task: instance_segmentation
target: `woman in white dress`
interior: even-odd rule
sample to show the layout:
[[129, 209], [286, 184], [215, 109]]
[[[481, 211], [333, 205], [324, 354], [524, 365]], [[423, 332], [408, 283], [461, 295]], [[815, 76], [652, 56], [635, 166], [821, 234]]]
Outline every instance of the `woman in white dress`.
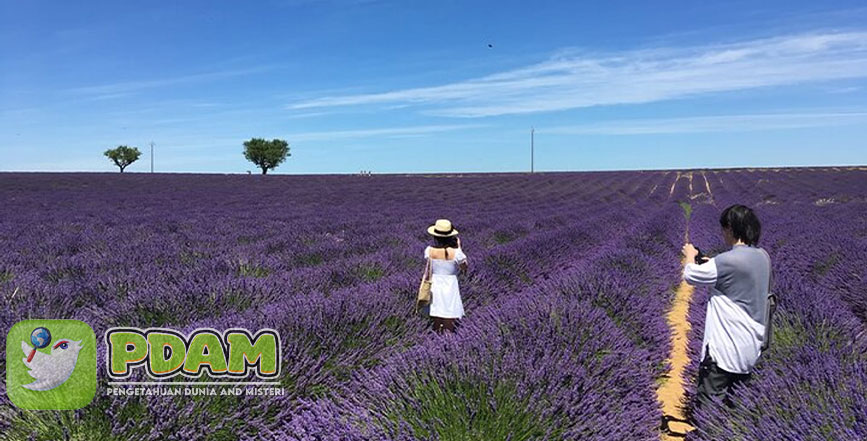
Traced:
[[440, 219], [426, 231], [434, 238], [434, 245], [425, 248], [424, 255], [426, 259], [430, 259], [431, 267], [431, 295], [430, 314], [433, 324], [433, 329], [438, 332], [446, 330], [454, 332], [456, 321], [464, 316], [464, 311], [459, 289], [457, 275], [468, 268], [467, 258], [461, 248], [458, 232], [452, 225], [450, 221], [445, 219]]

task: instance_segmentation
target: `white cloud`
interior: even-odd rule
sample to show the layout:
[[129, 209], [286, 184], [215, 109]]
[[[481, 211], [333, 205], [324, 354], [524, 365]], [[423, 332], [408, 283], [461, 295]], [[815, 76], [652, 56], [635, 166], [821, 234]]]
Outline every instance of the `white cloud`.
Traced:
[[815, 33], [745, 41], [740, 43], [677, 48], [666, 47], [601, 54], [587, 54], [574, 51], [563, 51], [556, 57], [534, 65], [473, 79], [431, 87], [411, 88], [378, 93], [328, 96], [292, 103], [289, 109], [308, 109], [365, 105], [422, 105], [429, 114], [458, 117], [473, 117], [553, 111], [603, 105], [642, 103], [681, 98], [695, 95], [821, 81], [867, 77], [867, 32]]
[[862, 87], [856, 86], [843, 86], [841, 87], [832, 87], [827, 89], [827, 92], [833, 94], [849, 94], [860, 91]]
[[693, 117], [621, 120], [598, 123], [544, 128], [537, 129], [540, 134], [569, 135], [636, 135], [744, 131], [753, 131], [838, 126], [867, 123], [867, 112], [817, 112], [813, 113], [790, 113], [727, 115]]
[[107, 84], [78, 87], [67, 89], [68, 92], [87, 95], [96, 95], [95, 99], [110, 99], [129, 95], [133, 92], [141, 90], [183, 84], [195, 83], [230, 78], [263, 72], [271, 69], [275, 66], [265, 65], [249, 68], [241, 69], [216, 71], [185, 75], [167, 78], [119, 82]]

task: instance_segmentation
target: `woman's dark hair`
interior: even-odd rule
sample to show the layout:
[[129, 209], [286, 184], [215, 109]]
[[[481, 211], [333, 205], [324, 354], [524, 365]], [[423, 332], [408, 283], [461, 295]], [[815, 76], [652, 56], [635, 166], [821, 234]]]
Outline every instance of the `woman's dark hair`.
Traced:
[[457, 236], [443, 237], [438, 236], [434, 236], [434, 242], [436, 248], [457, 248]]
[[720, 224], [722, 228], [731, 230], [733, 237], [743, 242], [748, 245], [754, 246], [758, 244], [761, 232], [761, 225], [759, 219], [751, 209], [743, 205], [732, 205], [723, 211], [720, 218]]

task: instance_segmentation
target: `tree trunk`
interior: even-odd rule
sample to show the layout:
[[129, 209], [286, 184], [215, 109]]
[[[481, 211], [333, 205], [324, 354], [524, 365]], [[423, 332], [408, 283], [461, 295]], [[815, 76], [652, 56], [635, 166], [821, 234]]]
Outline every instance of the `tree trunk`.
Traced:
[[124, 172], [124, 168], [126, 167], [120, 167], [120, 173], [123, 173]]
[[265, 167], [262, 167], [262, 175], [266, 175], [267, 174], [267, 170], [269, 170]]

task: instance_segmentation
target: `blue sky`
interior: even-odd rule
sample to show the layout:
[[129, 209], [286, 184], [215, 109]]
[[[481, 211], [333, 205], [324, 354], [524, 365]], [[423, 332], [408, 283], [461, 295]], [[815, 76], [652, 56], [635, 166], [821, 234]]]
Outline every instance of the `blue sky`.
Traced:
[[156, 143], [156, 171], [241, 173], [256, 169], [242, 157], [242, 142], [252, 137], [283, 138], [290, 143], [292, 157], [275, 173], [417, 172], [522, 171], [529, 167], [529, 129], [535, 126], [537, 170], [592, 170], [752, 166], [867, 165], [867, 8], [854, 1], [832, 5], [801, 1], [667, 2], [511, 2], [348, 0], [283, 0], [248, 2], [73, 2], [27, 2], [0, 0], [0, 171], [116, 171], [101, 152], [121, 144], [137, 146], [146, 154], [127, 171], [149, 171], [148, 142]]

